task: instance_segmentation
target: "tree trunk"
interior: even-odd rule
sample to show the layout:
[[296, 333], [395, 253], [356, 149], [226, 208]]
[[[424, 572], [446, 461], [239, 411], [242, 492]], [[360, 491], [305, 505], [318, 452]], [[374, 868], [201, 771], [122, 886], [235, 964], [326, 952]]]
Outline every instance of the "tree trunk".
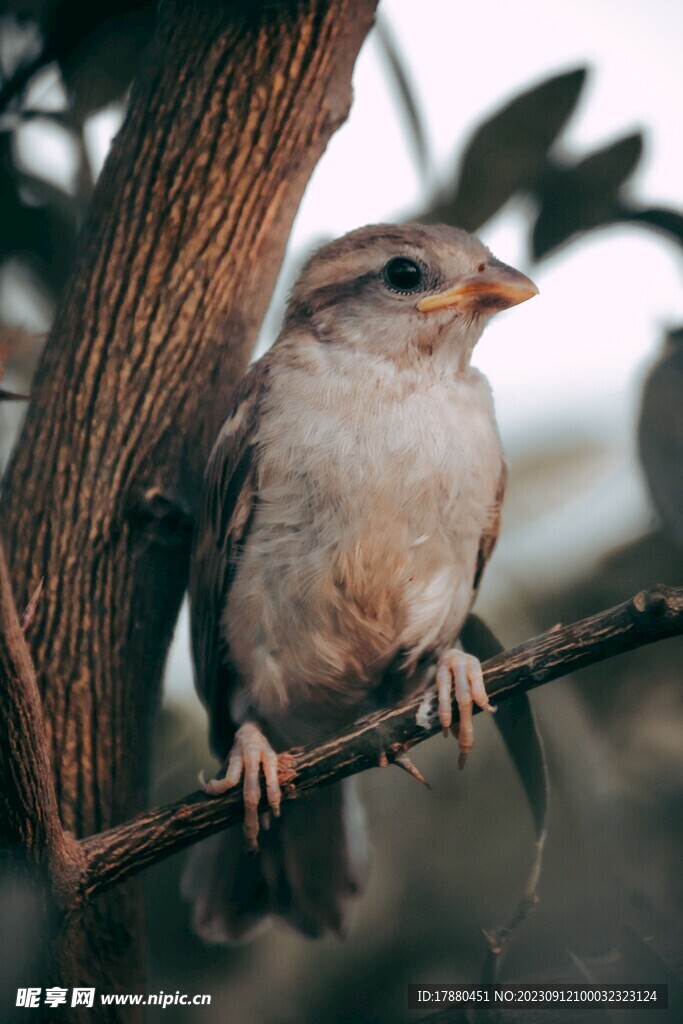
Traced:
[[[277, 275], [292, 220], [306, 183], [331, 134], [345, 120], [350, 102], [350, 77], [357, 52], [371, 24], [376, 0], [305, 0], [277, 3], [166, 2], [148, 58], [132, 93], [129, 112], [97, 186], [79, 260], [37, 373], [24, 428], [5, 478], [0, 507], [0, 520], [16, 602], [21, 609], [41, 576], [46, 580], [30, 635], [63, 828], [82, 836], [108, 828], [135, 813], [144, 799], [150, 745], [165, 657], [185, 587], [193, 507], [209, 446], [225, 411], [230, 390], [245, 368]], [[85, 919], [63, 929], [58, 951], [59, 968], [48, 984], [93, 985], [104, 992], [141, 990], [140, 907], [136, 889], [122, 889], [97, 901]]]

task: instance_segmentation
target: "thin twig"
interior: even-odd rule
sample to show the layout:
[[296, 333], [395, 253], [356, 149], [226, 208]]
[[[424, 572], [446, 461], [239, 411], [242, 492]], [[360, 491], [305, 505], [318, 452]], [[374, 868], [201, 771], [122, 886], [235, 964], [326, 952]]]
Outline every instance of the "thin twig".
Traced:
[[[658, 640], [683, 633], [683, 589], [658, 586], [622, 604], [568, 626], [553, 630], [488, 660], [483, 667], [487, 691], [494, 702], [541, 685], [577, 669]], [[209, 798], [199, 791], [166, 806], [143, 812], [122, 825], [81, 841], [86, 863], [80, 896], [86, 900], [207, 836], [239, 821], [243, 815], [241, 793], [236, 789], [219, 798]], [[296, 748], [279, 757], [286, 799], [379, 765], [382, 751], [390, 762], [399, 754], [441, 731], [434, 703], [426, 729], [416, 724], [415, 717], [422, 695], [418, 695], [360, 720], [347, 732], [316, 747]]]

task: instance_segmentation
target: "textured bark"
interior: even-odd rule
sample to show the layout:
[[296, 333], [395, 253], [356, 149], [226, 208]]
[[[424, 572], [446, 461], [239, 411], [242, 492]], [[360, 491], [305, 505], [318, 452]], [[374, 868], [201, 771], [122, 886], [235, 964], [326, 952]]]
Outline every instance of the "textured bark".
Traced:
[[[482, 665], [488, 695], [496, 703], [565, 675], [574, 670], [636, 648], [683, 633], [683, 589], [659, 586], [615, 607], [565, 627], [557, 628], [493, 657]], [[80, 887], [80, 898], [86, 900], [208, 835], [243, 819], [242, 796], [238, 789], [218, 798], [208, 798], [200, 791], [164, 807], [146, 811], [118, 827], [81, 842], [85, 865]], [[294, 749], [280, 756], [280, 773], [284, 783], [284, 799], [296, 798], [299, 794], [367, 769], [390, 764], [397, 756], [441, 731], [435, 700], [427, 728], [416, 725], [416, 712], [423, 697], [419, 695], [360, 719], [351, 729], [315, 747]], [[454, 703], [453, 714], [457, 720], [458, 708]]]
[[33, 666], [13, 599], [3, 551], [0, 547], [0, 709], [2, 724], [0, 731], [0, 833], [3, 850], [12, 851], [37, 864], [43, 864], [61, 844], [62, 834], [45, 740], [39, 694]]
[[62, 832], [43, 727], [40, 699], [33, 665], [23, 632], [30, 623], [30, 614], [25, 614], [20, 621], [13, 599], [3, 551], [0, 547], [0, 738], [0, 934], [12, 937], [12, 947], [4, 943], [0, 971], [0, 1015], [6, 1020], [6, 1007], [15, 1004], [17, 986], [27, 978], [40, 977], [51, 960], [51, 944], [59, 930], [64, 912], [79, 900], [86, 860], [77, 841]]
[[[60, 815], [64, 828], [80, 836], [112, 827], [141, 807], [163, 664], [185, 586], [193, 505], [210, 441], [225, 410], [229, 389], [244, 370], [273, 287], [292, 220], [309, 175], [329, 139], [348, 114], [352, 65], [373, 18], [375, 0], [304, 0], [276, 4], [193, 1], [163, 3], [159, 29], [131, 99], [129, 112], [97, 186], [79, 260], [37, 373], [25, 425], [4, 482], [0, 520], [16, 601], [21, 608], [42, 576], [46, 585], [30, 634]], [[94, 907], [85, 921], [65, 935], [60, 948], [73, 951], [72, 964], [60, 974], [61, 983], [94, 984], [108, 992], [140, 987], [139, 910], [137, 895], [125, 889]]]

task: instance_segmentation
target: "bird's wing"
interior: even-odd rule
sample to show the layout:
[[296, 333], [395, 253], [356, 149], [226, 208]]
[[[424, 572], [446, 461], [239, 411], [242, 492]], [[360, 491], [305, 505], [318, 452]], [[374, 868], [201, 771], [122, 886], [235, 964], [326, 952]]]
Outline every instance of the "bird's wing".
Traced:
[[261, 360], [250, 368], [237, 391], [231, 413], [221, 429], [208, 462], [193, 548], [190, 575], [191, 632], [197, 690], [209, 713], [211, 743], [218, 756], [226, 756], [236, 729], [230, 715], [229, 696], [240, 680], [231, 660], [221, 623], [240, 554], [246, 542], [254, 512], [256, 492], [256, 451], [255, 440], [263, 399], [268, 389], [268, 361]]
[[498, 486], [494, 502], [490, 511], [488, 524], [481, 537], [473, 585], [473, 595], [476, 596], [487, 563], [496, 545], [499, 533], [502, 508], [507, 479], [507, 467], [503, 461]]

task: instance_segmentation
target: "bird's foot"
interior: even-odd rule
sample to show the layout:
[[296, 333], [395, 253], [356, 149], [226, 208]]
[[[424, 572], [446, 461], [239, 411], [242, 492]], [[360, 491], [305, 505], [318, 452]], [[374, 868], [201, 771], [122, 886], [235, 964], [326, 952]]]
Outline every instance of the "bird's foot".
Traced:
[[200, 775], [200, 786], [207, 795], [219, 795], [236, 786], [243, 777], [244, 833], [250, 850], [258, 851], [259, 817], [258, 809], [261, 793], [260, 771], [262, 767], [265, 780], [267, 797], [270, 809], [277, 818], [280, 814], [281, 792], [278, 771], [278, 758], [262, 731], [256, 724], [250, 722], [242, 725], [237, 731], [227, 763], [225, 777], [206, 781]]
[[[429, 690], [418, 712], [418, 725], [424, 717], [425, 702], [430, 702], [436, 691], [439, 720], [446, 738], [450, 730], [459, 742], [459, 767], [463, 768], [467, 758], [473, 747], [473, 704], [477, 704], [482, 710], [492, 712], [496, 710], [490, 703], [484, 686], [483, 675], [480, 662], [477, 658], [458, 649], [452, 648], [442, 653], [437, 664], [435, 686]], [[452, 703], [453, 695], [457, 703], [459, 712], [459, 721], [453, 726]]]

